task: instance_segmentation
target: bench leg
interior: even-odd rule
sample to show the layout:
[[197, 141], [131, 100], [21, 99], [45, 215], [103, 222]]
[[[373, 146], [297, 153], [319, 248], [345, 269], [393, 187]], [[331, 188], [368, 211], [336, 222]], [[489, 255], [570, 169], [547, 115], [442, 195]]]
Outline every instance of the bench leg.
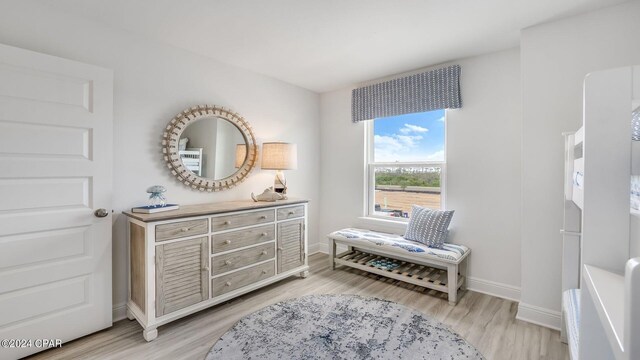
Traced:
[[459, 265], [459, 272], [460, 274], [463, 278], [464, 279], [462, 284], [460, 288], [461, 290], [465, 290], [467, 289], [468, 279], [468, 261], [469, 257], [466, 257]]
[[335, 260], [336, 248], [336, 244], [334, 239], [330, 238], [329, 241], [329, 254], [330, 268], [331, 270], [335, 270]]
[[458, 265], [453, 264], [447, 266], [448, 279], [448, 300], [450, 305], [455, 305], [457, 302], [458, 278]]

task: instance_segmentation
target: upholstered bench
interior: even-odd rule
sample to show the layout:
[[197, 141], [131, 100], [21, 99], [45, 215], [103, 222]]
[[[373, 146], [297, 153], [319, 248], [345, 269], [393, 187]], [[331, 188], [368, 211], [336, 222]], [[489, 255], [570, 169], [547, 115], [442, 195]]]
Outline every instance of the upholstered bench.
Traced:
[[[470, 250], [467, 246], [445, 243], [441, 249], [431, 248], [423, 244], [405, 239], [400, 235], [353, 228], [347, 228], [328, 234], [331, 269], [335, 269], [336, 264], [354, 268], [402, 281], [423, 287], [448, 293], [449, 304], [455, 304], [457, 300], [457, 290], [465, 286], [466, 278], [467, 260]], [[337, 245], [347, 246], [348, 250], [339, 254], [335, 253]]]

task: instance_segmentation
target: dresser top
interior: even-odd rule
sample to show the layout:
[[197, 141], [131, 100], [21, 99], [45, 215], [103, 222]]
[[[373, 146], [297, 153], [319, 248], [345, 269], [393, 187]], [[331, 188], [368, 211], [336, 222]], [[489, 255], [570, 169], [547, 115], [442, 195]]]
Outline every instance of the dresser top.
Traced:
[[280, 200], [272, 202], [255, 202], [251, 200], [220, 202], [180, 206], [180, 209], [149, 214], [139, 213], [133, 213], [130, 211], [124, 211], [123, 214], [134, 219], [145, 222], [151, 222], [169, 220], [188, 217], [217, 214], [235, 211], [247, 210], [282, 206], [303, 203], [307, 203], [309, 200], [301, 199], [289, 199], [285, 200]]

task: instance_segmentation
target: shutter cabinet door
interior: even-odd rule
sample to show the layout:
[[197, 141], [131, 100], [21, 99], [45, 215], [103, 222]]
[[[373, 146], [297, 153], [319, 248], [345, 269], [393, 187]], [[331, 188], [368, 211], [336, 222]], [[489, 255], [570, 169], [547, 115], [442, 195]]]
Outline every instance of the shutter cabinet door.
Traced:
[[304, 265], [304, 219], [299, 220], [289, 221], [278, 224], [278, 233], [277, 237], [278, 249], [278, 274], [298, 267]]
[[208, 277], [209, 267], [208, 238], [204, 237], [195, 239], [180, 241], [168, 244], [156, 246], [156, 316], [159, 317], [208, 299], [209, 295], [209, 281]]

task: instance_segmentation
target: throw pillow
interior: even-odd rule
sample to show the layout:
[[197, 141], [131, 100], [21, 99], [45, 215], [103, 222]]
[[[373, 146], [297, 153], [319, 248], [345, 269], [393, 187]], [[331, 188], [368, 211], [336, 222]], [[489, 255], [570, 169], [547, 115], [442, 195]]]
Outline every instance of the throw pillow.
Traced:
[[448, 231], [448, 227], [454, 214], [454, 210], [434, 210], [415, 205], [413, 205], [411, 217], [404, 237], [405, 239], [419, 242], [434, 248], [441, 248], [446, 240]]

